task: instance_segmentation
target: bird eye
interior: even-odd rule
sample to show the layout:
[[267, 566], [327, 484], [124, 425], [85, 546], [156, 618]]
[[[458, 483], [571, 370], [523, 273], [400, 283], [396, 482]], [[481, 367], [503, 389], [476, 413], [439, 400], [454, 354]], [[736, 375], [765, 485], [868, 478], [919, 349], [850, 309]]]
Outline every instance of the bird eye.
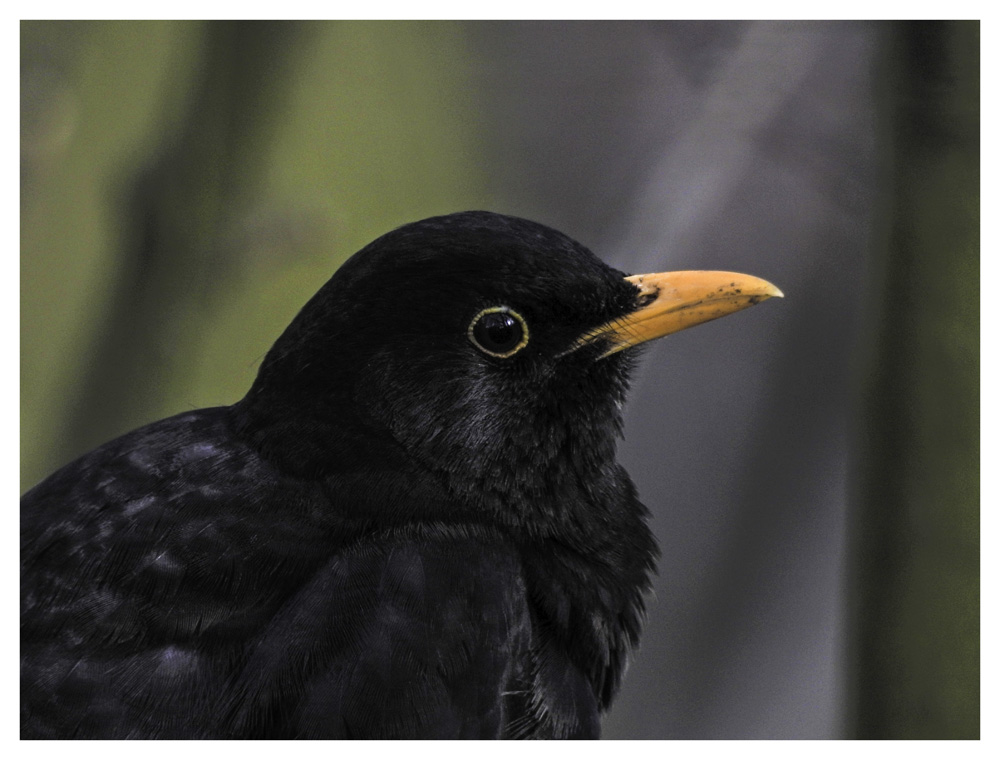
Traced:
[[529, 337], [528, 327], [521, 315], [506, 306], [488, 308], [478, 313], [469, 326], [468, 335], [473, 344], [489, 355], [505, 358], [512, 356], [527, 345]]

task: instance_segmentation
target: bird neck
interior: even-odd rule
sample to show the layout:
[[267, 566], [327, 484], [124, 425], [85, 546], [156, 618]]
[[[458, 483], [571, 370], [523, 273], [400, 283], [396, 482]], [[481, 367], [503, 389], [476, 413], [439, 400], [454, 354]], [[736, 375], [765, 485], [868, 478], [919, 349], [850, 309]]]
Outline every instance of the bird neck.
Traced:
[[647, 524], [648, 513], [638, 500], [628, 476], [621, 469], [620, 480], [610, 488], [618, 492], [614, 500], [592, 500], [577, 506], [575, 525], [564, 525], [558, 536], [526, 542], [522, 550], [526, 586], [542, 630], [564, 647], [570, 658], [588, 678], [602, 710], [609, 706], [620, 685], [630, 651], [637, 646], [645, 616], [644, 595], [649, 592], [658, 552], [655, 540]]
[[536, 431], [512, 425], [511, 430], [523, 430], [524, 440], [503, 440], [504, 459], [490, 459], [487, 450], [466, 453], [464, 466], [445, 468], [420, 460], [385, 428], [357, 417], [353, 407], [314, 409], [308, 417], [286, 406], [289, 397], [271, 398], [265, 393], [252, 393], [232, 408], [236, 429], [266, 458], [294, 476], [318, 480], [330, 494], [352, 493], [352, 500], [330, 499], [338, 521], [345, 520], [363, 530], [435, 522], [494, 526], [516, 546], [521, 556], [527, 594], [543, 634], [558, 643], [589, 680], [602, 710], [609, 705], [621, 681], [629, 651], [637, 644], [644, 614], [644, 601], [658, 552], [646, 520], [648, 516], [626, 471], [614, 461], [615, 435], [595, 436], [592, 431], [617, 429], [613, 419], [577, 430], [550, 431], [542, 443]]

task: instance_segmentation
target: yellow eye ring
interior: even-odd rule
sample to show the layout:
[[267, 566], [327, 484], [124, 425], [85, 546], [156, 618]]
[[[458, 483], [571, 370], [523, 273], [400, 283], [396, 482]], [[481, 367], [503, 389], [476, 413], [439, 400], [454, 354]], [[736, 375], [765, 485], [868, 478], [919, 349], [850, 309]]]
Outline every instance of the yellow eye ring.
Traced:
[[509, 358], [525, 347], [529, 340], [529, 330], [526, 322], [520, 314], [505, 305], [483, 309], [472, 320], [467, 331], [468, 338], [479, 350], [491, 356], [502, 358]]

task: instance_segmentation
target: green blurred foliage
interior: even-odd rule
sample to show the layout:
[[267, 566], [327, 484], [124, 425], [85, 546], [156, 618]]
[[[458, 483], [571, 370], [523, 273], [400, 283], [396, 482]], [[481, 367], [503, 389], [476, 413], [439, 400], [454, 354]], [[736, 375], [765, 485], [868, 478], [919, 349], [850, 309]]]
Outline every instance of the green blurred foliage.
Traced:
[[[22, 429], [21, 488], [27, 488], [69, 457], [139, 424], [187, 409], [234, 402], [245, 392], [265, 351], [297, 310], [351, 252], [393, 226], [434, 214], [492, 205], [480, 156], [481, 126], [474, 90], [467, 78], [464, 27], [455, 23], [322, 22], [289, 33], [275, 24], [284, 63], [279, 80], [233, 96], [242, 103], [197, 100], [206, 86], [207, 22], [23, 22], [22, 27], [22, 211], [21, 415]], [[95, 349], [114, 309], [115, 283], [135, 244], [128, 200], [136, 177], [179, 139], [222, 129], [246, 138], [241, 150], [217, 159], [210, 138], [187, 172], [157, 203], [173, 206], [160, 214], [176, 226], [196, 225], [177, 239], [205, 243], [213, 249], [196, 255], [228, 257], [227, 267], [214, 268], [180, 254], [160, 266], [181, 268], [164, 281], [166, 302], [140, 330], [165, 356], [163, 363], [116, 368], [92, 366], [103, 355]], [[95, 425], [86, 418], [93, 402], [84, 377], [99, 377], [107, 394], [138, 393], [141, 401], [118, 420], [109, 408]], [[84, 419], [80, 435], [67, 430], [67, 419]], [[246, 25], [232, 31], [233, 38], [246, 37]], [[253, 32], [266, 38], [271, 30], [258, 27]], [[211, 299], [193, 296], [208, 287]]]
[[860, 500], [854, 535], [852, 733], [861, 738], [924, 739], [977, 739], [980, 735], [979, 253], [979, 22], [927, 22], [896, 24], [887, 49], [892, 90], [884, 99], [885, 140], [893, 149], [886, 255], [879, 260], [877, 303], [871, 311], [872, 323], [878, 325], [865, 401]]
[[21, 302], [21, 392], [22, 488], [31, 484], [55, 465], [49, 454], [73, 395], [69, 390], [85, 361], [83, 354], [102, 313], [118, 250], [110, 186], [125, 164], [132, 163], [155, 143], [162, 102], [170, 98], [171, 77], [182, 78], [185, 35], [182, 25], [171, 23], [22, 22], [22, 147]]

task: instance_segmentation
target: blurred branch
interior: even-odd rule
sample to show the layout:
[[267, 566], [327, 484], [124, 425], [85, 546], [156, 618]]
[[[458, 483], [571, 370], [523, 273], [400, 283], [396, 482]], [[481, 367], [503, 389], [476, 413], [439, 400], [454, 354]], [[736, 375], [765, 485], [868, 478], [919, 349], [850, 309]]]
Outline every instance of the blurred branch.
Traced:
[[855, 526], [853, 634], [852, 733], [860, 738], [979, 738], [979, 22], [923, 22], [897, 24], [890, 42], [885, 120], [892, 149], [889, 237], [873, 323], [880, 326], [869, 386], [866, 390], [860, 504]]
[[183, 317], [202, 312], [239, 268], [221, 239], [233, 214], [254, 183], [260, 155], [276, 116], [280, 116], [288, 55], [304, 28], [296, 22], [208, 22], [204, 28], [203, 58], [186, 113], [178, 129], [167, 137], [157, 154], [127, 184], [126, 217], [115, 286], [102, 329], [88, 355], [90, 359], [61, 442], [63, 461], [148, 420], [148, 396], [163, 389], [154, 379], [165, 377], [178, 351], [183, 350]]
[[77, 105], [70, 82], [74, 79], [73, 64], [86, 40], [89, 25], [71, 21], [21, 21], [20, 68], [20, 198], [22, 211], [35, 198], [38, 175], [44, 173], [48, 165], [65, 151], [75, 128]]

